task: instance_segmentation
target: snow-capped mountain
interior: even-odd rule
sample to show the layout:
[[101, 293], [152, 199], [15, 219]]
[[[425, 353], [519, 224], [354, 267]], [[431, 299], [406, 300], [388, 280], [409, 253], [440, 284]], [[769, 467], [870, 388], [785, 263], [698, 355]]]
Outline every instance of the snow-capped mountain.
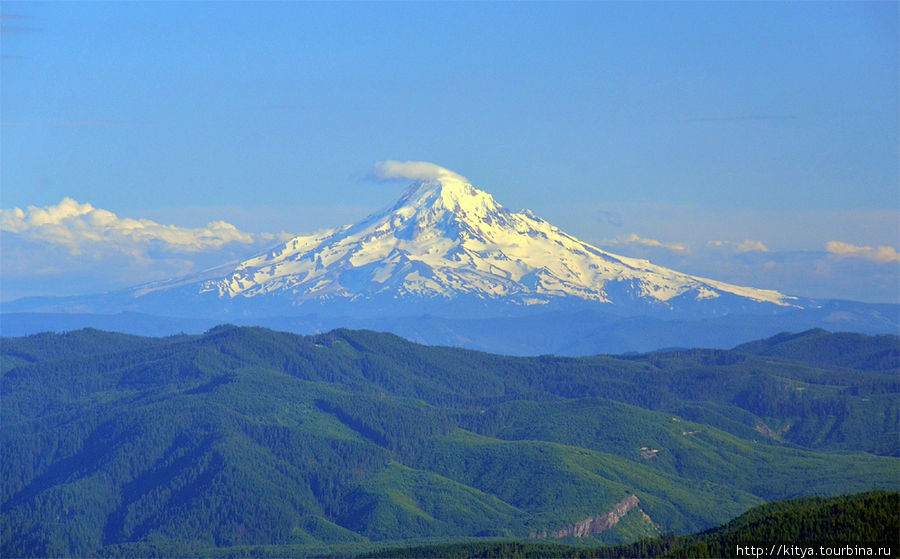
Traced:
[[820, 328], [876, 334], [898, 332], [899, 306], [794, 298], [774, 291], [735, 286], [674, 271], [641, 260], [614, 255], [567, 234], [529, 212], [512, 213], [461, 176], [429, 163], [387, 163], [381, 176], [414, 181], [396, 203], [354, 225], [297, 237], [251, 258], [178, 279], [147, 284], [115, 292], [85, 296], [28, 298], [0, 304], [0, 334], [16, 335], [90, 327], [153, 335], [198, 332], [225, 321], [304, 333], [323, 332], [340, 326], [393, 332], [420, 343], [468, 347], [496, 353], [581, 355], [601, 352], [648, 351], [664, 347], [728, 347], [781, 332]]
[[684, 274], [640, 260], [614, 255], [567, 234], [528, 211], [513, 213], [496, 202], [491, 195], [474, 187], [466, 178], [433, 165], [429, 176], [415, 181], [395, 204], [356, 224], [292, 239], [274, 249], [245, 261], [177, 280], [144, 285], [133, 291], [133, 296], [155, 298], [170, 290], [190, 291], [247, 308], [250, 300], [277, 300], [290, 306], [308, 308], [320, 303], [430, 304], [471, 302], [498, 303], [515, 307], [552, 306], [561, 302], [586, 302], [626, 312], [637, 309], [672, 310], [700, 306], [716, 314], [727, 312], [717, 304], [781, 307], [793, 307], [798, 301], [775, 291], [736, 286]]

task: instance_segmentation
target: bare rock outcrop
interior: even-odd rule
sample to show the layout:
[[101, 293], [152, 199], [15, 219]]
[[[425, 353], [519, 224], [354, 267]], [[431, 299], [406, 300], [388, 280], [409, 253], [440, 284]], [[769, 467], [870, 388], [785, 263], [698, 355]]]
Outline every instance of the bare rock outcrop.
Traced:
[[[613, 509], [609, 512], [594, 516], [567, 526], [560, 530], [550, 532], [549, 537], [556, 538], [572, 537], [581, 538], [601, 533], [612, 528], [629, 512], [637, 507], [639, 503], [638, 497], [632, 494], [615, 505]], [[531, 538], [548, 538], [548, 532], [543, 531], [538, 533], [532, 533]]]

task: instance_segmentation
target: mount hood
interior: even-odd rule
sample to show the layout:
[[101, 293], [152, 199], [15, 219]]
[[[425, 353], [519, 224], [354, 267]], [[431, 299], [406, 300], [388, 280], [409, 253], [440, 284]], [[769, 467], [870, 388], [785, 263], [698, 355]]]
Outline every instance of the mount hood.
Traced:
[[799, 300], [772, 290], [743, 287], [681, 273], [643, 260], [614, 255], [571, 236], [526, 210], [515, 214], [497, 203], [491, 195], [474, 187], [466, 178], [436, 166], [437, 172], [414, 181], [395, 204], [352, 225], [295, 238], [246, 260], [174, 280], [146, 284], [128, 291], [132, 310], [143, 310], [142, 302], [160, 300], [168, 294], [195, 295], [214, 307], [239, 309], [240, 314], [283, 314], [297, 311], [412, 314], [427, 312], [463, 316], [541, 309], [575, 308], [587, 305], [617, 314], [648, 313], [717, 315], [732, 312], [762, 312], [799, 307]]

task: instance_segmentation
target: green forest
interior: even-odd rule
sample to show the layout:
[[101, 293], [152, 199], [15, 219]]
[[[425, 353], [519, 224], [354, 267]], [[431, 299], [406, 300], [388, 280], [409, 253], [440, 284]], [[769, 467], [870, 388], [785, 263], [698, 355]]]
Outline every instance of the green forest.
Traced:
[[860, 556], [877, 555], [893, 557], [900, 555], [900, 493], [869, 492], [845, 496], [802, 498], [776, 502], [756, 507], [728, 523], [699, 534], [682, 535], [666, 534], [659, 537], [642, 539], [634, 543], [601, 547], [508, 541], [502, 542], [474, 542], [386, 549], [364, 554], [361, 558], [430, 558], [453, 559], [484, 558], [532, 558], [611, 559], [625, 557], [637, 559], [661, 557], [678, 558], [719, 558], [748, 556], [791, 557], [806, 553], [810, 556]]
[[[501, 356], [452, 348], [419, 346], [387, 333], [339, 330], [311, 337], [224, 325], [200, 335], [148, 338], [91, 330], [1, 339], [0, 555], [7, 557], [138, 556], [351, 555], [409, 547], [463, 545], [475, 556], [536, 556], [611, 546], [622, 556], [713, 556], [726, 546], [769, 533], [762, 518], [791, 518], [774, 521], [779, 530], [796, 525], [813, 540], [850, 528], [819, 522], [825, 502], [847, 511], [863, 498], [874, 517], [854, 516], [869, 526], [896, 526], [897, 498], [894, 493], [871, 493], [827, 502], [822, 497], [900, 488], [900, 343], [896, 336], [868, 336], [812, 331], [778, 336], [726, 350], [680, 350], [577, 358]], [[602, 517], [605, 529], [575, 538], [570, 527]], [[607, 517], [623, 501], [632, 505], [612, 522]], [[773, 502], [804, 497], [784, 509]]]

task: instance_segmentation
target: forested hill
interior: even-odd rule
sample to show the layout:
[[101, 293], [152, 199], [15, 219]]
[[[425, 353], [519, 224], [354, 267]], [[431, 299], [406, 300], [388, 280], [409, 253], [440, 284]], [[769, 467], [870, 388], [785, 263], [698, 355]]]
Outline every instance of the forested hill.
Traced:
[[663, 557], [680, 558], [778, 557], [872, 556], [897, 557], [900, 541], [900, 493], [869, 492], [861, 494], [791, 499], [758, 506], [726, 524], [700, 534], [675, 536], [670, 534], [630, 544], [596, 548], [550, 543], [512, 542], [479, 542], [387, 549], [367, 554], [364, 558], [470, 559], [500, 557], [575, 559], [659, 558]]
[[[199, 336], [144, 338], [91, 330], [2, 339], [2, 496], [2, 556], [67, 556], [161, 549], [184, 556], [210, 548], [249, 545], [287, 545], [299, 553], [432, 538], [521, 538], [553, 532], [608, 512], [627, 499], [634, 506], [605, 531], [589, 535], [582, 543], [616, 543], [670, 531], [686, 534], [726, 522], [751, 506], [780, 498], [898, 488], [898, 354], [878, 350], [898, 338], [803, 333], [825, 348], [831, 335], [844, 348], [831, 359], [825, 351], [784, 350], [785, 340], [774, 339], [732, 350], [690, 350], [619, 356], [514, 358], [450, 348], [420, 346], [388, 334], [341, 330], [305, 337], [257, 328], [221, 326]], [[859, 368], [844, 356], [859, 355]]]
[[740, 345], [734, 348], [738, 351], [802, 362], [817, 366], [832, 367], [845, 367], [873, 371], [896, 372], [900, 366], [900, 346], [897, 335], [868, 336], [856, 333], [831, 333], [821, 329], [815, 329], [796, 334], [784, 333], [765, 339]]

